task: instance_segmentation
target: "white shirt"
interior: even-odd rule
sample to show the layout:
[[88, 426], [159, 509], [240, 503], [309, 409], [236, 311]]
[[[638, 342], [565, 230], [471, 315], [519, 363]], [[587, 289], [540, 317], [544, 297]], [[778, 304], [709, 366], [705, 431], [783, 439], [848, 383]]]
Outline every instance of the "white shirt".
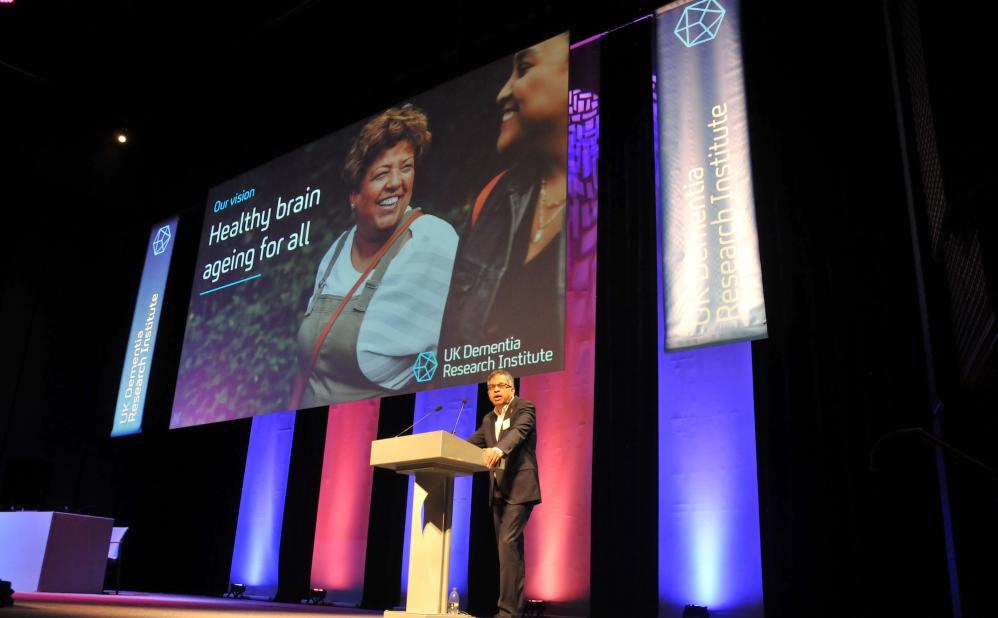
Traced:
[[[436, 351], [458, 238], [454, 230], [446, 221], [431, 215], [423, 215], [409, 226], [412, 236], [401, 248], [396, 257], [387, 268], [382, 281], [367, 310], [358, 335], [357, 358], [360, 369], [368, 379], [386, 388], [397, 390], [413, 380], [412, 366], [420, 352]], [[356, 225], [348, 234], [341, 252], [323, 288], [319, 293], [345, 295], [361, 275], [353, 267], [350, 257]], [[333, 252], [332, 245], [319, 264], [315, 286], [319, 283]]]
[[[495, 423], [495, 434], [497, 442], [505, 421], [505, 415], [508, 409], [512, 402], [512, 398], [508, 403], [504, 405], [502, 409], [497, 414], [497, 419]], [[498, 447], [494, 447], [504, 454], [505, 455], [504, 451]]]

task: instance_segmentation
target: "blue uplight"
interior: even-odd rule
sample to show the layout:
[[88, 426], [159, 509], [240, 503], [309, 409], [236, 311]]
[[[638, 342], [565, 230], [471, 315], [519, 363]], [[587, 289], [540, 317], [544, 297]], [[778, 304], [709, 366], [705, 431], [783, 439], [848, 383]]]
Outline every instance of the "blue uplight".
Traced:
[[278, 582], [278, 566], [285, 500], [294, 429], [295, 411], [265, 415], [253, 418], [245, 469], [236, 536], [230, 572], [230, 581], [246, 584], [250, 596], [272, 597], [276, 594]]
[[711, 607], [711, 611], [726, 610], [732, 615], [761, 615], [762, 601], [761, 557], [751, 357], [751, 343], [739, 343], [691, 351], [661, 354], [659, 372], [659, 582], [660, 604], [666, 615], [679, 616], [683, 606], [689, 603]]

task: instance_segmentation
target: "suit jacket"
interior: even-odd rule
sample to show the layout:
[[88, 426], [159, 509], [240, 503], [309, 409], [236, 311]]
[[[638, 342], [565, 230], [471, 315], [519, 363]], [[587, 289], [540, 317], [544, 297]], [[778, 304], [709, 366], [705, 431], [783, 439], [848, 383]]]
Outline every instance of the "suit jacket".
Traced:
[[515, 397], [510, 404], [505, 417], [509, 422], [509, 427], [501, 431], [497, 441], [495, 433], [496, 413], [492, 411], [486, 414], [479, 429], [469, 437], [468, 441], [482, 448], [498, 447], [506, 453], [504, 471], [496, 467], [490, 475], [490, 490], [499, 492], [506, 501], [511, 504], [541, 503], [541, 498], [536, 456], [536, 421], [534, 405], [530, 401]]

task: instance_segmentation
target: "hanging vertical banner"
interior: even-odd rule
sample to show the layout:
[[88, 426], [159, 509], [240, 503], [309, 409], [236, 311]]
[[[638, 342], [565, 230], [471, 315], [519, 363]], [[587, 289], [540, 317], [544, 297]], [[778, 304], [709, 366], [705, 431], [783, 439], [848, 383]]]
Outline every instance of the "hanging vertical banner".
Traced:
[[140, 433], [141, 429], [143, 412], [158, 324], [162, 309], [172, 250], [177, 228], [178, 218], [174, 217], [153, 226], [147, 246], [147, 250], [126, 351], [111, 437]]
[[657, 11], [657, 64], [660, 180], [664, 247], [665, 349], [672, 350], [767, 337], [767, 329], [754, 210], [740, 40], [739, 0], [701, 0], [671, 3]]

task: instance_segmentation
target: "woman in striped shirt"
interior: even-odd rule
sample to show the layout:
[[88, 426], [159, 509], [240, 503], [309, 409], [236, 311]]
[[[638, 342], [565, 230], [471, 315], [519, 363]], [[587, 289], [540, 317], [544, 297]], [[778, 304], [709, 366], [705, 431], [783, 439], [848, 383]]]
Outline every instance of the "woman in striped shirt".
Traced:
[[420, 352], [436, 352], [458, 237], [452, 227], [442, 219], [422, 213], [411, 204], [417, 162], [426, 154], [432, 138], [424, 112], [409, 104], [384, 111], [364, 125], [349, 151], [343, 171], [356, 224], [336, 239], [319, 264], [314, 290], [298, 333], [300, 369], [292, 404], [298, 409], [392, 394], [414, 381], [413, 366]]

